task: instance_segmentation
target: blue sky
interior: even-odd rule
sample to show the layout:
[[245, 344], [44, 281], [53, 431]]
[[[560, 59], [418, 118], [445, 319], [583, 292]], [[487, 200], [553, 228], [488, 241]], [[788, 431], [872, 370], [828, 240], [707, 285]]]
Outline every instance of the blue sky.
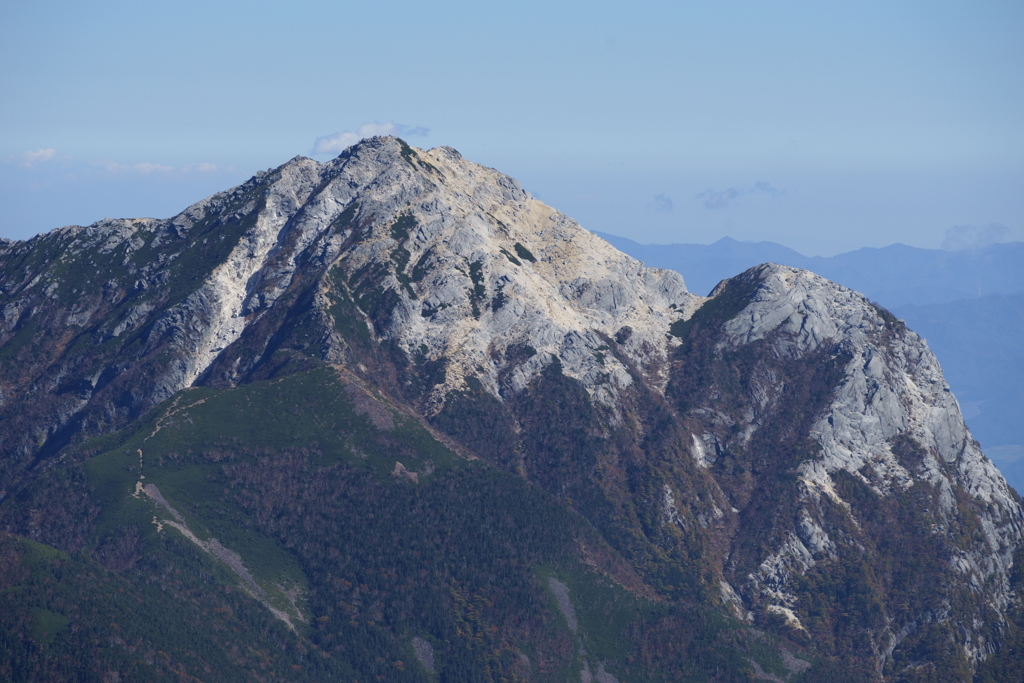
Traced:
[[397, 130], [417, 147], [452, 145], [467, 157], [515, 176], [535, 194], [588, 227], [646, 242], [711, 242], [721, 237], [778, 241], [811, 255], [898, 242], [936, 248], [953, 226], [1000, 224], [1011, 237], [1024, 234], [1024, 8], [1021, 2], [665, 2], [266, 3], [198, 2], [7, 3], [0, 34], [0, 236], [22, 238], [68, 223], [86, 224], [107, 216], [170, 216], [192, 202], [299, 154], [325, 160], [358, 131]]

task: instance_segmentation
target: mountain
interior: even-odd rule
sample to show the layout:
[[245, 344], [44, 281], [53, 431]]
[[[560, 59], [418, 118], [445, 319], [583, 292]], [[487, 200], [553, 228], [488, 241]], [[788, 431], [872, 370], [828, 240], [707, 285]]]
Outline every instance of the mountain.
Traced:
[[1024, 272], [1018, 265], [1024, 261], [1024, 242], [999, 243], [972, 250], [952, 251], [916, 248], [898, 243], [881, 248], [866, 248], [829, 257], [808, 257], [786, 247], [770, 242], [742, 242], [726, 237], [710, 245], [688, 244], [644, 245], [622, 237], [598, 233], [619, 249], [655, 267], [672, 269], [686, 274], [692, 288], [698, 292], [710, 291], [719, 281], [747, 268], [766, 262], [775, 262], [809, 270], [865, 294], [871, 299], [889, 308], [911, 305], [930, 305], [996, 294], [1005, 294], [1024, 291]]
[[770, 262], [808, 269], [812, 260], [785, 246], [765, 241], [757, 243], [743, 242], [725, 236], [712, 245], [688, 244], [641, 244], [627, 238], [599, 232], [596, 234], [620, 250], [653, 267], [669, 269], [684, 273], [690, 288], [697, 293], [709, 293], [721, 281], [762, 263]]
[[804, 270], [773, 264], [759, 265], [720, 283], [707, 299], [690, 293], [679, 273], [646, 267], [532, 197], [507, 175], [468, 162], [450, 147], [422, 151], [391, 137], [365, 140], [325, 165], [300, 157], [166, 219], [111, 220], [0, 245], [0, 483], [0, 670], [8, 680], [124, 679], [490, 681], [1009, 680], [1024, 673], [1020, 566], [1024, 517], [1019, 499], [973, 440], [932, 352], [904, 323], [860, 294]]
[[965, 407], [967, 422], [973, 434], [1019, 492], [1024, 489], [1024, 422], [1016, 417], [1024, 413], [1024, 397], [1019, 388], [1024, 360], [1021, 297], [1024, 292], [1024, 243], [992, 244], [980, 249], [951, 252], [915, 248], [897, 244], [880, 249], [867, 248], [831, 257], [808, 257], [771, 242], [748, 243], [724, 238], [713, 244], [642, 245], [625, 238], [602, 234], [612, 245], [652, 266], [672, 269], [685, 274], [689, 283], [698, 291], [709, 291], [715, 284], [741, 270], [768, 261], [808, 269], [862, 293], [892, 310], [925, 338], [941, 362], [950, 385]]

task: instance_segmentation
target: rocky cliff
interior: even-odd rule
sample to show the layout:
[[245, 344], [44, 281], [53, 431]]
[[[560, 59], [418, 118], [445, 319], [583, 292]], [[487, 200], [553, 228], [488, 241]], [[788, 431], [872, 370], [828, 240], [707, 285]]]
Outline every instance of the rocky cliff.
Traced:
[[[849, 625], [821, 618], [822, 603], [841, 599], [869, 635], [860, 645], [873, 651], [880, 676], [914, 660], [900, 652], [908, 639], [917, 642], [925, 631], [938, 629], [962, 648], [967, 670], [995, 652], [1005, 633], [1007, 608], [1016, 597], [1009, 583], [1023, 528], [1019, 500], [971, 438], [938, 364], [924, 342], [900, 321], [856, 293], [810, 273], [783, 266], [764, 265], [718, 286], [709, 305], [687, 323], [678, 383], [670, 389], [693, 432], [693, 453], [708, 468], [719, 471], [718, 482], [741, 509], [725, 572], [750, 604], [784, 619], [790, 627], [814, 637], [838, 637]], [[853, 592], [825, 597], [837, 579]], [[724, 376], [723, 364], [736, 374]]]
[[[708, 299], [690, 294], [677, 273], [645, 267], [532, 197], [507, 175], [470, 163], [449, 147], [419, 151], [394, 138], [373, 138], [324, 165], [301, 157], [197, 204], [170, 220], [120, 220], [60, 229], [26, 242], [0, 244], [0, 496], [0, 521], [12, 532], [123, 573], [126, 556], [174, 558], [151, 549], [182, 527], [198, 549], [219, 548], [246, 592], [288, 618], [293, 637], [329, 651], [327, 636], [294, 624], [334, 623], [339, 609], [370, 610], [379, 647], [412, 648], [421, 666], [400, 674], [476, 679], [614, 676], [759, 676], [811, 680], [841, 661], [853, 680], [907, 680], [935, 675], [957, 680], [1012, 670], [1019, 653], [1018, 569], [1024, 521], [1019, 501], [970, 436], [933, 355], [913, 331], [860, 295], [807, 272], [768, 264], [721, 283]], [[363, 558], [358, 529], [377, 539], [377, 522], [349, 511], [357, 489], [395, 506], [410, 486], [421, 493], [420, 539], [460, 524], [470, 539], [493, 528], [450, 519], [444, 499], [490, 491], [479, 517], [519, 539], [483, 552], [437, 541], [435, 575]], [[337, 591], [339, 585], [376, 585], [377, 571], [450, 597], [434, 606], [449, 621], [410, 623], [402, 599], [380, 587], [375, 608]], [[567, 608], [553, 567], [579, 594], [605, 595], [604, 614], [555, 637], [542, 635]], [[244, 567], [260, 543], [276, 544], [291, 582], [309, 592], [304, 608], [284, 584]], [[488, 616], [465, 589], [486, 576], [476, 596], [493, 606], [495, 585], [519, 585], [511, 616]], [[365, 676], [375, 667], [342, 648], [334, 657]], [[176, 514], [142, 527], [148, 504]], [[498, 490], [473, 478], [479, 466], [498, 479]], [[497, 490], [535, 501], [535, 516]], [[559, 586], [554, 612], [536, 601]], [[537, 539], [548, 534], [564, 540], [549, 548]]]

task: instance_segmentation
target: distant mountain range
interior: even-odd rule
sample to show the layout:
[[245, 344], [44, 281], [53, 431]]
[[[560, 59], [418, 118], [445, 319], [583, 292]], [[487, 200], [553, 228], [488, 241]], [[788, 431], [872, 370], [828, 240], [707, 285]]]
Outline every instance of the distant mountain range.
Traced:
[[782, 245], [771, 242], [742, 242], [726, 237], [710, 245], [692, 244], [641, 244], [623, 237], [602, 233], [596, 233], [619, 249], [643, 261], [650, 266], [671, 269], [684, 274], [689, 289], [696, 293], [707, 293], [721, 280], [754, 265], [770, 262], [806, 269], [860, 292], [891, 310], [909, 304], [924, 305], [944, 303], [994, 294], [1004, 294], [1024, 291], [1024, 241], [994, 244], [975, 250], [951, 251], [918, 248], [896, 243], [883, 248], [864, 248], [830, 257], [808, 257]]
[[866, 248], [829, 257], [808, 257], [775, 242], [742, 242], [726, 237], [710, 245], [690, 244], [648, 245], [610, 234], [597, 233], [616, 247], [654, 267], [667, 268], [682, 273], [691, 292], [708, 293], [719, 281], [756, 264], [771, 262], [807, 269], [860, 292], [889, 309], [928, 341], [961, 405], [969, 428], [1017, 491], [1024, 491], [1024, 261], [1024, 241], [994, 244], [974, 250], [952, 251], [921, 249], [897, 243], [883, 248]]

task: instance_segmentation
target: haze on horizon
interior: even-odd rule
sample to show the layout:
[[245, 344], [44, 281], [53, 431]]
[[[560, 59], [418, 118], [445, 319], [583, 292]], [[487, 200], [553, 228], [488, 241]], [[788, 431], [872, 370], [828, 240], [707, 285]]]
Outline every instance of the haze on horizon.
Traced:
[[405, 1], [372, 4], [195, 2], [155, 5], [107, 1], [85, 5], [63, 2], [7, 7], [0, 40], [0, 236], [20, 239], [66, 224], [87, 224], [107, 216], [169, 216], [201, 198], [302, 153], [325, 162], [362, 135], [393, 132], [419, 148], [450, 145], [469, 158], [515, 176], [535, 195], [593, 229], [648, 243], [711, 243], [723, 237], [780, 242], [809, 256], [898, 242], [937, 249], [950, 234], [1020, 239], [1024, 225], [1024, 51], [1024, 6], [1012, 2], [862, 3], [850, 7], [802, 2], [644, 3], [627, 8], [611, 3], [446, 3], [438, 8]]

